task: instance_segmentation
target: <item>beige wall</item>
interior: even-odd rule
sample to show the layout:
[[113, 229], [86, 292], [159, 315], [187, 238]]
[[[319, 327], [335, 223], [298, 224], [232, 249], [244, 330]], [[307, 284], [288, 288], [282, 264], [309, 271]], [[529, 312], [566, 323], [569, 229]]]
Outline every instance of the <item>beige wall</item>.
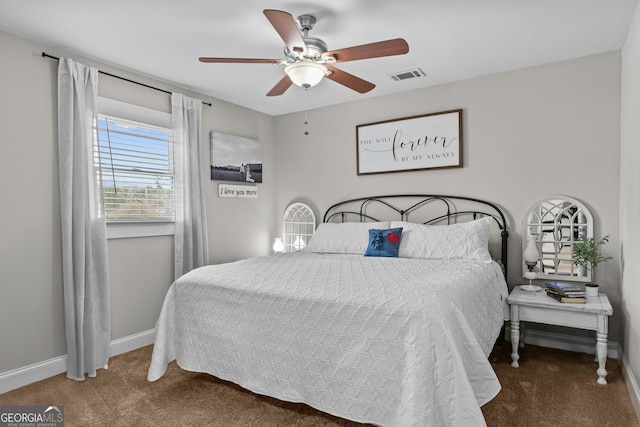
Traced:
[[[4, 59], [0, 72], [0, 143], [2, 147], [0, 158], [0, 198], [2, 205], [0, 226], [0, 373], [66, 354], [62, 301], [57, 158], [57, 61], [41, 57], [42, 50], [57, 57], [65, 54], [0, 32], [0, 57]], [[274, 201], [273, 117], [221, 101], [202, 97], [188, 91], [81, 58], [74, 58], [86, 64], [167, 90], [174, 90], [212, 102], [214, 107], [203, 106], [202, 144], [205, 157], [202, 165], [207, 174], [206, 182], [210, 261], [215, 263], [268, 253], [275, 232]], [[173, 240], [171, 236], [127, 239], [112, 239], [108, 243], [112, 314], [112, 339], [118, 339], [154, 328], [164, 295], [173, 278]], [[257, 139], [263, 143], [264, 183], [260, 185], [258, 199], [231, 200], [217, 198], [217, 182], [209, 181], [209, 133], [211, 129]], [[170, 112], [170, 95], [100, 74], [100, 95]]]
[[[546, 195], [562, 194], [578, 198], [591, 208], [595, 218], [596, 234], [612, 236], [605, 252], [617, 258], [599, 268], [598, 280], [613, 302], [615, 313], [610, 324], [610, 339], [617, 341], [621, 302], [618, 256], [619, 212], [618, 183], [620, 118], [620, 56], [618, 51], [448, 84], [405, 93], [309, 111], [310, 135], [304, 136], [303, 113], [276, 117], [276, 156], [278, 165], [276, 209], [282, 211], [289, 202], [298, 199], [311, 201], [318, 215], [336, 201], [359, 196], [393, 193], [435, 193], [473, 196], [495, 202], [506, 210], [511, 228], [508, 280], [511, 285], [521, 283], [521, 219], [529, 206]], [[356, 176], [355, 125], [447, 110], [463, 108], [464, 168]]]
[[[622, 329], [621, 338], [625, 359], [632, 372], [637, 387], [640, 382], [640, 261], [640, 223], [638, 219], [640, 215], [640, 113], [640, 8], [636, 8], [635, 15], [622, 52], [622, 89], [620, 190], [621, 198], [621, 252], [623, 257], [622, 270], [622, 288], [623, 302], [621, 307], [622, 317]], [[635, 409], [640, 413], [640, 406]]]

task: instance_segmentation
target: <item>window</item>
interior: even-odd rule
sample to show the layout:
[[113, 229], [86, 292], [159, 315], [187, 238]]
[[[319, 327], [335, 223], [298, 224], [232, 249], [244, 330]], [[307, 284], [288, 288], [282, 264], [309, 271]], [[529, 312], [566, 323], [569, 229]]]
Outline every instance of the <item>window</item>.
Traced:
[[[101, 173], [104, 205], [109, 237], [128, 237], [146, 235], [171, 234], [173, 230], [164, 229], [161, 223], [174, 223], [174, 174], [170, 122], [170, 114], [100, 98], [98, 121], [95, 133], [95, 161]], [[159, 225], [161, 230], [150, 231], [153, 227]], [[141, 228], [147, 230], [140, 235]], [[132, 229], [138, 230], [131, 235]], [[129, 231], [122, 234], [122, 230]]]

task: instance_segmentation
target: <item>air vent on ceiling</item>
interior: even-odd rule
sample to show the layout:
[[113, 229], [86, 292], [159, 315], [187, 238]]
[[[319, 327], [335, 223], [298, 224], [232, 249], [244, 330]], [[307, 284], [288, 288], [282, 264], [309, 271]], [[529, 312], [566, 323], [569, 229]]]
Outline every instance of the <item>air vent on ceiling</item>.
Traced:
[[390, 74], [389, 76], [392, 80], [397, 81], [412, 79], [416, 78], [425, 77], [426, 73], [418, 67], [414, 69], [408, 70], [396, 73]]

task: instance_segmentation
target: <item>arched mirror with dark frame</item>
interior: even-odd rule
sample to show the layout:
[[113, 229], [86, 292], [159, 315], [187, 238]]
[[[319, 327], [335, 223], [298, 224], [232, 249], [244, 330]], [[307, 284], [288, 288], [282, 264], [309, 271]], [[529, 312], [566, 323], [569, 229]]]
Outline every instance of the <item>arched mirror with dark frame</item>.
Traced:
[[583, 236], [593, 237], [593, 217], [588, 208], [581, 202], [573, 198], [560, 195], [552, 195], [539, 200], [528, 209], [523, 218], [523, 254], [522, 269], [524, 277], [546, 280], [557, 280], [587, 282], [591, 282], [591, 271], [576, 264], [572, 256], [574, 244]]

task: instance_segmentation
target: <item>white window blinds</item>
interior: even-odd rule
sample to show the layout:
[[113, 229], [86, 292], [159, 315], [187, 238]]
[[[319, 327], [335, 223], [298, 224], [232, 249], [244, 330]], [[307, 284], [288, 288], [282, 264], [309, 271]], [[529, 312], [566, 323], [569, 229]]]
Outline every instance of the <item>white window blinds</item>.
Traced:
[[96, 160], [102, 174], [104, 206], [108, 222], [133, 222], [174, 221], [174, 184], [172, 150], [170, 129], [106, 115], [100, 114], [98, 118]]

